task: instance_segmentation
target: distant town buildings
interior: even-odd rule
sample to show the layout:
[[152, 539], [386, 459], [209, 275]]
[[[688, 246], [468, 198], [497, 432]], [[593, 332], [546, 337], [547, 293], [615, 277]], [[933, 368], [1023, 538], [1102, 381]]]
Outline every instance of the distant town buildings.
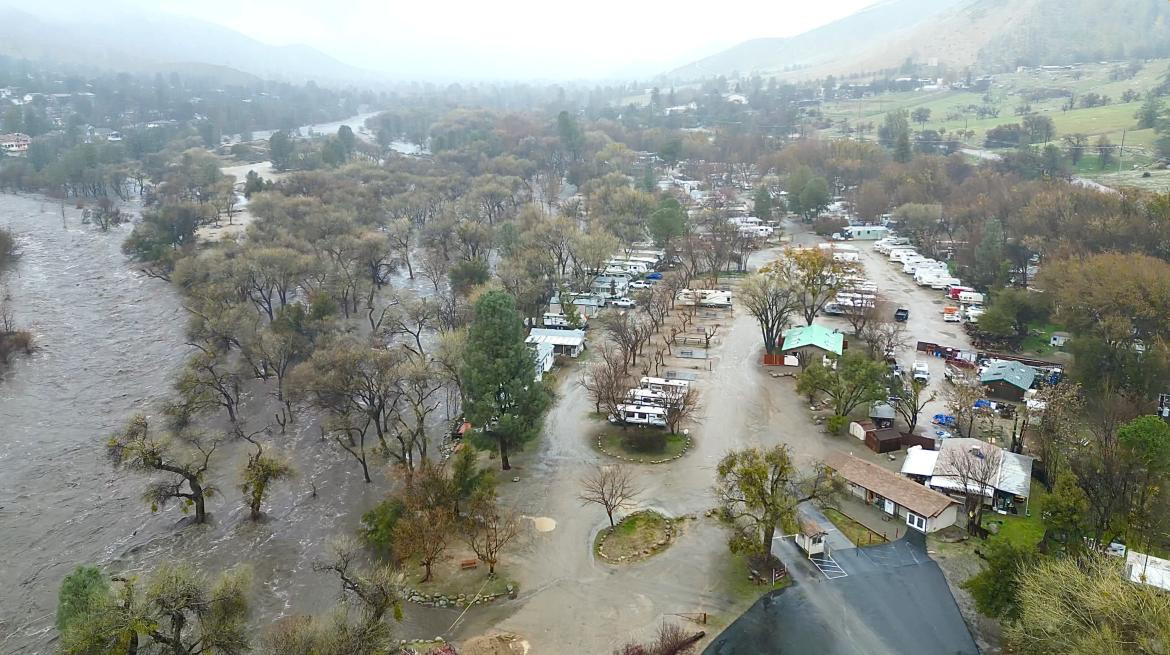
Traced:
[[0, 134], [0, 151], [7, 155], [14, 156], [23, 156], [28, 150], [31, 140], [28, 135], [21, 133], [12, 133], [8, 134]]

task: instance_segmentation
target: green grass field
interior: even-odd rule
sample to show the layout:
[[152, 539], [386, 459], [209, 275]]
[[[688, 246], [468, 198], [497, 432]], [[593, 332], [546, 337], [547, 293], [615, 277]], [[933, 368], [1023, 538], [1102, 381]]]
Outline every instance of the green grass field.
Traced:
[[[1115, 144], [1120, 144], [1124, 131], [1126, 161], [1131, 164], [1146, 165], [1152, 160], [1154, 135], [1153, 130], [1136, 130], [1135, 114], [1141, 105], [1141, 100], [1122, 104], [1121, 96], [1127, 89], [1142, 93], [1157, 85], [1159, 79], [1170, 67], [1170, 60], [1151, 60], [1133, 79], [1112, 81], [1108, 78], [1113, 65], [1088, 64], [1075, 71], [1027, 71], [993, 76], [993, 85], [988, 93], [989, 103], [1000, 111], [998, 117], [980, 119], [965, 108], [984, 104], [984, 94], [957, 90], [919, 91], [882, 94], [876, 97], [827, 103], [822, 109], [825, 117], [837, 123], [826, 135], [841, 136], [839, 125], [843, 119], [852, 127], [860, 121], [880, 126], [886, 113], [898, 109], [929, 108], [932, 116], [925, 126], [913, 123], [912, 129], [945, 130], [949, 133], [970, 129], [976, 134], [966, 142], [971, 147], [983, 147], [986, 131], [999, 125], [1021, 122], [1015, 108], [1028, 104], [1033, 112], [1052, 118], [1058, 141], [1066, 134], [1082, 133], [1089, 136], [1091, 145], [1100, 136], [1105, 135]], [[1061, 97], [1029, 102], [1021, 95], [1031, 89], [1066, 89], [1078, 96], [1091, 92], [1111, 97], [1111, 104], [1090, 108], [1062, 109], [1067, 98]], [[1102, 173], [1098, 165], [1097, 170], [1083, 171], [1090, 174]], [[870, 131], [865, 138], [874, 139], [877, 135]]]
[[1029, 548], [1036, 546], [1043, 539], [1045, 528], [1041, 519], [1039, 508], [1042, 500], [1046, 493], [1042, 484], [1033, 481], [1031, 485], [1031, 495], [1029, 503], [1030, 516], [1018, 515], [1000, 515], [993, 512], [984, 512], [982, 525], [986, 526], [992, 522], [1000, 523], [999, 533], [993, 538], [1005, 539], [1018, 546]]

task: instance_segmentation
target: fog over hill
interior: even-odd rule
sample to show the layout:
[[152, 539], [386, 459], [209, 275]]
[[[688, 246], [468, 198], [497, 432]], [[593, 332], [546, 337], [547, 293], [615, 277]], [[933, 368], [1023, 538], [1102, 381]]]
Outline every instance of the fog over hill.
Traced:
[[231, 81], [238, 78], [236, 71], [270, 79], [293, 82], [348, 83], [374, 80], [374, 74], [343, 63], [313, 48], [301, 45], [270, 45], [216, 24], [115, 3], [94, 12], [93, 8], [70, 10], [68, 4], [38, 5], [0, 0], [0, 25], [4, 26], [4, 37], [0, 39], [0, 54], [62, 64], [140, 72], [197, 72]]
[[1060, 64], [1108, 59], [1160, 57], [1170, 55], [1170, 3], [1160, 0], [888, 0], [824, 26], [790, 38], [754, 39], [669, 72], [670, 77], [687, 79], [718, 75], [755, 73], [805, 79], [898, 67], [908, 59], [924, 63], [934, 59], [953, 68], [973, 67], [988, 72], [1009, 70], [1019, 65]]

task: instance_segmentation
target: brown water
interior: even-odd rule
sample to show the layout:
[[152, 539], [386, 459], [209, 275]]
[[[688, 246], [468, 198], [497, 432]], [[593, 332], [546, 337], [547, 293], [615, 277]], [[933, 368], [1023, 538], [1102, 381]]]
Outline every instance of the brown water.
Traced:
[[[114, 470], [103, 458], [102, 441], [134, 412], [154, 412], [187, 354], [182, 333], [186, 318], [177, 296], [167, 283], [139, 274], [119, 250], [129, 225], [103, 233], [80, 222], [80, 212], [68, 208], [64, 227], [57, 204], [36, 197], [0, 195], [0, 224], [14, 231], [23, 253], [15, 269], [5, 276], [19, 324], [35, 332], [41, 349], [31, 358], [18, 360], [0, 383], [0, 655], [51, 653], [56, 595], [61, 579], [80, 563], [96, 563], [118, 571], [143, 571], [162, 559], [192, 560], [211, 573], [245, 561], [255, 573], [258, 622], [288, 613], [321, 611], [334, 603], [338, 586], [329, 576], [312, 572], [312, 564], [323, 557], [330, 537], [354, 532], [361, 514], [385, 494], [385, 484], [363, 485], [358, 469], [333, 444], [319, 440], [316, 425], [305, 419], [279, 440], [299, 471], [296, 479], [273, 492], [265, 523], [248, 522], [236, 484], [243, 453], [229, 448], [218, 457], [212, 478], [221, 492], [209, 502], [212, 525], [183, 527], [176, 507], [153, 515], [140, 499], [146, 479], [135, 473]], [[455, 618], [456, 612], [410, 608], [400, 631], [404, 637], [441, 635]], [[260, 392], [249, 403], [257, 415], [269, 400]]]

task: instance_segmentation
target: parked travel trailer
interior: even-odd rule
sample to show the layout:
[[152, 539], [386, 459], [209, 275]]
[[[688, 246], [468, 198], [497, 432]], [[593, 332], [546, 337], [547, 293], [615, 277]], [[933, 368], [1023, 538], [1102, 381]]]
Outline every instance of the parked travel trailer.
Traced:
[[626, 397], [627, 404], [660, 407], [666, 407], [669, 397], [666, 392], [640, 388], [628, 390]]
[[973, 291], [964, 291], [959, 294], [958, 299], [962, 304], [969, 305], [983, 304], [984, 300], [984, 294]]
[[918, 257], [920, 256], [917, 251], [911, 248], [900, 248], [892, 250], [889, 254], [889, 260], [894, 262], [903, 263], [907, 258]]
[[685, 380], [661, 378], [655, 377], [642, 377], [640, 380], [640, 387], [648, 390], [674, 394], [686, 391], [689, 387], [689, 382]]
[[953, 285], [956, 285], [960, 283], [960, 279], [944, 275], [946, 276], [936, 278], [930, 283], [931, 288], [937, 290], [944, 290]]
[[961, 293], [975, 291], [973, 288], [960, 285], [952, 285], [947, 287], [947, 296], [954, 300], [958, 300]]
[[572, 325], [565, 314], [549, 312], [551, 313], [544, 313], [542, 317], [542, 325], [547, 328], [566, 329], [585, 329], [588, 320], [586, 316], [578, 312], [578, 325]]
[[901, 247], [906, 247], [910, 245], [909, 239], [904, 237], [888, 237], [875, 242], [874, 249], [883, 254], [889, 254], [891, 250]]
[[635, 425], [645, 425], [657, 427], [666, 427], [666, 410], [662, 408], [638, 405], [618, 405], [615, 413], [609, 417], [611, 423], [623, 423]]

